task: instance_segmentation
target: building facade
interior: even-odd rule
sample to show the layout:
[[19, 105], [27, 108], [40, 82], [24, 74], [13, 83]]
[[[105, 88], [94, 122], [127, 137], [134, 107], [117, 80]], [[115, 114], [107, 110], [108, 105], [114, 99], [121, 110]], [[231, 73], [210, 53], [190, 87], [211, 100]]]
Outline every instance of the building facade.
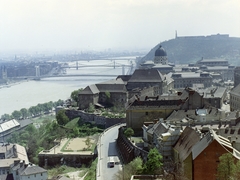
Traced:
[[229, 64], [227, 60], [223, 59], [204, 59], [202, 58], [201, 60], [197, 61], [196, 65], [201, 66], [205, 65], [206, 66], [229, 66]]
[[212, 85], [212, 81], [213, 79], [211, 75], [207, 72], [177, 72], [175, 73], [171, 73], [167, 74], [174, 80], [174, 88], [177, 88], [194, 87], [194, 85], [198, 85], [203, 84], [204, 88], [209, 87]]
[[95, 106], [102, 107], [106, 107], [114, 105], [115, 106], [121, 108], [123, 108], [128, 98], [128, 94], [126, 89], [125, 84], [121, 78], [119, 78], [115, 80], [115, 79], [96, 84], [91, 85], [86, 87], [83, 91], [80, 91], [78, 95], [79, 103], [79, 109], [87, 109], [89, 106], [91, 104]]
[[239, 84], [229, 92], [230, 98], [230, 109], [231, 111], [238, 110], [236, 111], [240, 110], [240, 84]]
[[234, 87], [238, 86], [240, 83], [240, 66], [239, 66], [235, 68], [234, 71]]

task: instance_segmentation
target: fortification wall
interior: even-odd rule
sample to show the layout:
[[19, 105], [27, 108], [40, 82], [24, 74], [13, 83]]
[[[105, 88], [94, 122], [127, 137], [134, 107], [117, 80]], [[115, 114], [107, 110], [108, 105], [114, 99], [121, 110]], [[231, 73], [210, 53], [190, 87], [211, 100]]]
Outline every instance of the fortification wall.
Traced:
[[85, 112], [80, 110], [68, 109], [67, 111], [66, 109], [66, 114], [70, 119], [74, 119], [75, 118], [80, 117], [82, 121], [98, 125], [103, 126], [105, 128], [111, 127], [112, 126], [116, 124], [122, 123], [126, 123], [126, 118], [109, 118], [95, 114]]
[[148, 152], [136, 146], [129, 141], [130, 140], [126, 138], [123, 131], [124, 127], [120, 127], [119, 130], [117, 141], [117, 147], [122, 160], [124, 163], [128, 163], [130, 162], [137, 157], [141, 157], [145, 163], [147, 159]]

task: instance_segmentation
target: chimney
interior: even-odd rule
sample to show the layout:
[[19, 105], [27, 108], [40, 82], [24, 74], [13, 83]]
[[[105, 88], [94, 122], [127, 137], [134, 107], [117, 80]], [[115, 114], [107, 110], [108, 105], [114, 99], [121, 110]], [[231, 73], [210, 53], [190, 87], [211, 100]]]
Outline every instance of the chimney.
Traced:
[[20, 167], [22, 167], [25, 163], [25, 161], [23, 160], [21, 161], [20, 162]]
[[182, 92], [177, 92], [178, 96], [182, 95]]
[[153, 121], [155, 125], [158, 121], [158, 119], [155, 119]]
[[14, 160], [14, 166], [16, 166], [20, 161], [21, 160]]

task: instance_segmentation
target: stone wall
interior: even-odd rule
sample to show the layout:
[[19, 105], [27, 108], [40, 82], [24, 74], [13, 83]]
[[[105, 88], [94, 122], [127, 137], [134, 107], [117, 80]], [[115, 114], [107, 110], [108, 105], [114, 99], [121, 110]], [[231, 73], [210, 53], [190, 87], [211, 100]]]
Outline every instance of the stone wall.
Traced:
[[59, 153], [57, 154], [39, 154], [38, 156], [39, 162], [39, 166], [47, 168], [48, 167], [53, 167], [57, 165], [62, 165], [64, 164], [73, 167], [81, 167], [81, 165], [90, 165], [92, 161], [96, 158], [96, 154], [87, 155], [73, 154], [65, 154]]
[[79, 117], [80, 117], [82, 121], [90, 123], [97, 125], [104, 126], [102, 127], [106, 128], [110, 127], [116, 124], [123, 123], [127, 122], [126, 121], [126, 118], [109, 118], [105, 117], [95, 114], [88, 113], [80, 110], [71, 109], [67, 109], [66, 111], [66, 115], [71, 119], [73, 119]]
[[147, 159], [148, 152], [134, 145], [128, 140], [124, 134], [123, 129], [124, 131], [124, 127], [120, 127], [119, 130], [117, 141], [117, 145], [118, 151], [123, 162], [124, 163], [126, 164], [130, 162], [137, 157], [141, 157], [145, 163]]

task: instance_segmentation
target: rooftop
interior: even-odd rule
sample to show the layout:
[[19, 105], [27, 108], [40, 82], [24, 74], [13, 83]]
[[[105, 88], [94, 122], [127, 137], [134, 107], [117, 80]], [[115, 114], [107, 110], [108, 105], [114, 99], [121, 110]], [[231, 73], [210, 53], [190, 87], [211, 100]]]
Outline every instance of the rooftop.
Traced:
[[20, 124], [17, 120], [13, 119], [11, 120], [9, 120], [1, 123], [0, 126], [0, 134], [5, 132], [15, 127], [21, 126], [20, 125]]
[[200, 60], [200, 62], [229, 62], [227, 60], [223, 59], [204, 59]]

